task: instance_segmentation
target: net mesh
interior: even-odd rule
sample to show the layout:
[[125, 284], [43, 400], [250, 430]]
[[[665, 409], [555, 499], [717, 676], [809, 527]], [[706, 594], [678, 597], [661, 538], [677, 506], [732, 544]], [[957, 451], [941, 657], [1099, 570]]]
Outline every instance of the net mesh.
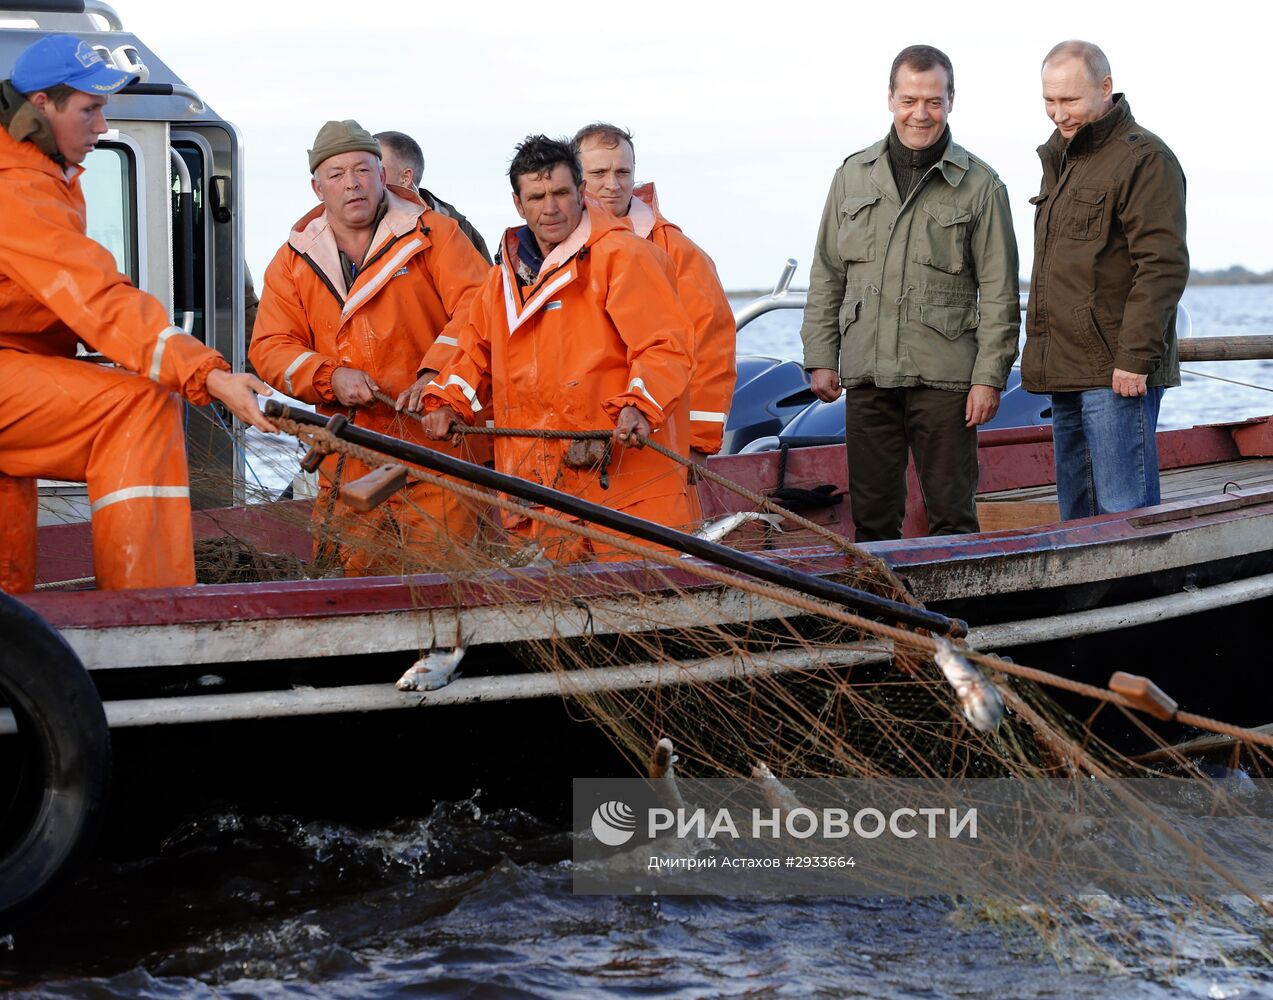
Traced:
[[[505, 529], [501, 515], [523, 510], [491, 494], [447, 480], [444, 488], [478, 528], [475, 538], [437, 529], [423, 546], [407, 543], [403, 522], [430, 518], [427, 507], [402, 494], [367, 515], [357, 515], [322, 493], [315, 500], [279, 499], [280, 486], [291, 483], [307, 445], [285, 437], [254, 449], [245, 481], [232, 484], [255, 514], [227, 535], [210, 513], [199, 546], [200, 580], [221, 582], [342, 575], [342, 562], [332, 554], [315, 561], [313, 549], [364, 550], [390, 572], [445, 571], [456, 586], [480, 580], [484, 606], [521, 623], [528, 607], [555, 627], [505, 646], [523, 668], [551, 671], [577, 714], [601, 724], [638, 774], [665, 770], [653, 757], [660, 740], [671, 740], [680, 776], [758, 778], [768, 773], [789, 784], [812, 778], [868, 778], [882, 783], [959, 778], [1055, 779], [1079, 789], [1132, 777], [1187, 782], [1213, 796], [1231, 794], [1214, 770], [1258, 780], [1273, 777], [1273, 753], [1266, 740], [1215, 738], [1203, 748], [1175, 749], [1181, 729], [1157, 726], [1116, 698], [1101, 698], [1076, 711], [1071, 696], [1061, 705], [1056, 686], [1013, 674], [1002, 661], [982, 660], [980, 669], [1008, 705], [1002, 723], [990, 733], [974, 729], [954, 688], [934, 661], [931, 636], [864, 620], [844, 609], [716, 570], [646, 546], [616, 554], [640, 565], [640, 591], [633, 592], [631, 574], [612, 592], [596, 574], [587, 598], [580, 598], [578, 571], [552, 559], [546, 547]], [[1009, 865], [996, 892], [954, 902], [955, 917], [1033, 933], [1062, 960], [1171, 977], [1188, 968], [1263, 968], [1273, 957], [1270, 902], [1232, 873], [1225, 892], [1201, 896], [1184, 891], [1139, 898], [1092, 895], [1038, 896]], [[909, 600], [905, 590], [880, 562], [837, 540], [850, 557], [837, 580], [895, 600]], [[786, 540], [754, 521], [725, 541], [741, 548], [776, 551]], [[627, 544], [608, 531], [551, 520], [543, 522], [570, 537], [571, 545]], [[1133, 754], [1101, 738], [1099, 722], [1116, 714], [1143, 744]], [[1087, 845], [1094, 870], [1115, 869], [1133, 844]], [[224, 488], [224, 465], [203, 467], [195, 455], [191, 477]], [[1121, 803], [1127, 810], [1143, 810], [1152, 828], [1157, 807], [1145, 798]], [[1157, 822], [1160, 837], [1180, 835], [1165, 817]], [[739, 510], [761, 510], [741, 496]], [[357, 464], [357, 453], [344, 451], [344, 462]]]

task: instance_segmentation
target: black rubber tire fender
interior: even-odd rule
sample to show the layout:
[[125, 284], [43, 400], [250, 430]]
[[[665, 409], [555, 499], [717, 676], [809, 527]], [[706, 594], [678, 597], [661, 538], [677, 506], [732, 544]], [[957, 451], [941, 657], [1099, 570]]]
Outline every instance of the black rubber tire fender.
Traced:
[[12, 928], [15, 920], [42, 902], [70, 873], [91, 847], [107, 803], [111, 766], [110, 739], [105, 713], [92, 680], [67, 642], [37, 614], [10, 596], [0, 593], [0, 702], [12, 712], [18, 733], [0, 736], [0, 934]]

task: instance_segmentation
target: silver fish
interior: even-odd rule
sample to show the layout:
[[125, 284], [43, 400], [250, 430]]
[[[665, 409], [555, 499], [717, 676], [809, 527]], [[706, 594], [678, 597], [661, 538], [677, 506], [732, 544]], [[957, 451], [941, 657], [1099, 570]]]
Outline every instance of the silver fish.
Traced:
[[680, 759], [675, 755], [672, 741], [665, 737], [658, 741], [653, 756], [648, 765], [648, 773], [659, 799], [666, 808], [675, 809], [684, 808], [685, 804], [677, 787], [674, 765]]
[[[713, 542], [719, 542], [745, 524], [752, 521], [763, 521], [775, 530], [782, 530], [779, 525], [784, 516], [777, 514], [752, 511], [741, 511], [721, 517], [714, 521], [704, 525], [695, 533], [695, 537]], [[687, 552], [682, 558], [691, 557]]]
[[496, 561], [501, 565], [508, 568], [550, 568], [554, 566], [553, 561], [547, 557], [543, 548], [537, 545], [531, 545], [525, 548], [514, 551]]
[[1004, 703], [998, 688], [962, 656], [950, 642], [937, 636], [934, 659], [958, 697], [966, 720], [977, 730], [988, 733], [996, 730], [1001, 723], [1004, 712]]
[[396, 688], [401, 691], [428, 691], [448, 686], [458, 673], [458, 667], [467, 649], [462, 645], [458, 645], [453, 649], [432, 650], [409, 668], [396, 683]]
[[770, 808], [786, 812], [802, 808], [801, 803], [792, 791], [788, 788], [774, 775], [763, 761], [758, 761], [752, 770], [752, 777], [760, 785], [765, 802]]

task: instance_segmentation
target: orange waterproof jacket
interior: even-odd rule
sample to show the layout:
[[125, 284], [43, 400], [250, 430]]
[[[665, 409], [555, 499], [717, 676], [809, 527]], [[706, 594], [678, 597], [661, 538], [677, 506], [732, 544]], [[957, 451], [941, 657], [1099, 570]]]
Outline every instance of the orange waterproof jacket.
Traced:
[[[501, 263], [490, 272], [460, 333], [457, 356], [430, 384], [424, 403], [429, 411], [449, 404], [466, 423], [490, 422], [506, 428], [593, 430], [613, 428], [623, 406], [635, 405], [650, 423], [653, 439], [681, 454], [688, 454], [688, 420], [683, 402], [691, 374], [691, 324], [677, 297], [670, 263], [663, 251], [634, 236], [624, 223], [602, 211], [587, 209], [578, 228], [546, 258], [534, 285], [520, 289], [516, 276], [517, 229], [505, 233]], [[569, 442], [500, 436], [494, 446], [498, 469], [618, 510], [657, 497], [684, 497], [687, 489], [684, 467], [650, 449], [615, 449], [605, 489], [597, 472], [567, 467], [563, 460]], [[683, 521], [684, 502], [668, 504], [669, 516]]]
[[694, 328], [693, 355], [696, 368], [691, 383], [689, 409], [690, 447], [708, 454], [716, 454], [720, 449], [736, 382], [736, 328], [731, 308], [711, 257], [660, 214], [654, 183], [647, 183], [636, 188], [627, 219], [638, 236], [648, 239], [668, 254], [676, 274], [678, 294]]
[[0, 127], [0, 318], [0, 349], [73, 358], [79, 341], [129, 370], [143, 375], [201, 405], [210, 402], [205, 385], [209, 370], [230, 367], [218, 353], [174, 326], [161, 303], [119, 274], [112, 254], [86, 235], [86, 210], [79, 180], [83, 167], [62, 168], [29, 141], [18, 141]]
[[[415, 382], [422, 370], [443, 368], [455, 352], [457, 330], [467, 315], [469, 303], [490, 268], [451, 219], [426, 208], [414, 193], [394, 186], [386, 192], [389, 204], [351, 288], [346, 290], [336, 242], [321, 204], [298, 222], [266, 271], [250, 352], [251, 362], [264, 380], [289, 395], [317, 405], [319, 412], [334, 413], [342, 410], [331, 388], [332, 373], [338, 366], [366, 370], [386, 394], [395, 397]], [[391, 406], [376, 404], [358, 413], [358, 424], [402, 438], [404, 425]], [[410, 439], [446, 450], [448, 445], [429, 442], [420, 434], [411, 433]]]

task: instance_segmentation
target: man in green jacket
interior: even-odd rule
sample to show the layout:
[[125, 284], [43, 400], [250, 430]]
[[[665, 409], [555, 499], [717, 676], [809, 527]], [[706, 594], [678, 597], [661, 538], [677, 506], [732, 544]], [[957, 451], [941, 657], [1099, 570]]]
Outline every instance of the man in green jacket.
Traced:
[[929, 45], [906, 47], [892, 63], [887, 103], [895, 121], [888, 137], [846, 159], [834, 176], [815, 247], [803, 327], [804, 363], [818, 398], [833, 402], [845, 388], [850, 499], [858, 542], [900, 537], [905, 510], [907, 454], [913, 453], [933, 535], [973, 532], [979, 529], [975, 501], [978, 473], [976, 428], [993, 417], [1017, 351], [1019, 324], [1018, 258], [1006, 188], [992, 169], [951, 140], [947, 120], [954, 100], [953, 69], [947, 56]]
[[1051, 393], [1057, 486], [1062, 518], [1071, 519], [1147, 506], [1160, 502], [1156, 426], [1163, 389], [1180, 383], [1174, 316], [1190, 271], [1185, 236], [1185, 179], [1179, 163], [1163, 141], [1137, 124], [1123, 95], [1114, 93], [1108, 60], [1095, 44], [1068, 40], [1054, 47], [1042, 64], [1043, 103], [1057, 130], [1038, 151], [1044, 170], [1035, 206], [1035, 251], [1022, 370], [1023, 385], [1032, 392]]

